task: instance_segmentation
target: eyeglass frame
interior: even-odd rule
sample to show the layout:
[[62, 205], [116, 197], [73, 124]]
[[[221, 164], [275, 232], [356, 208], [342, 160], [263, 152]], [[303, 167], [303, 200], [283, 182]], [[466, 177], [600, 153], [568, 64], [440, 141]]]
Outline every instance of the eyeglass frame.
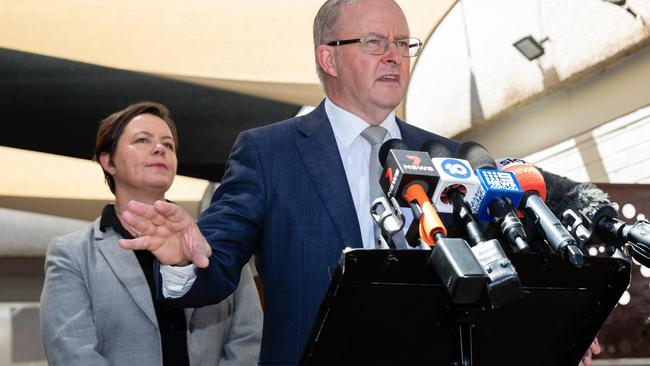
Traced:
[[[405, 50], [409, 51], [412, 47], [419, 47], [414, 55], [406, 54], [408, 55], [400, 54], [404, 57], [416, 57], [420, 55], [422, 51], [422, 41], [416, 37], [405, 37], [390, 41], [387, 37], [381, 35], [375, 34], [369, 34], [359, 38], [355, 38], [342, 40], [337, 40], [331, 41], [325, 44], [325, 45], [334, 47], [339, 46], [358, 43], [361, 45], [362, 52], [373, 55], [383, 55], [387, 52], [389, 47], [391, 43], [394, 43], [399, 51], [399, 48], [398, 44], [396, 43], [404, 40], [408, 40], [408, 44]], [[385, 41], [385, 45], [383, 48], [383, 52], [379, 53], [366, 52], [364, 46], [364, 41], [369, 37], [375, 37], [378, 39]], [[412, 43], [413, 39], [417, 42]]]

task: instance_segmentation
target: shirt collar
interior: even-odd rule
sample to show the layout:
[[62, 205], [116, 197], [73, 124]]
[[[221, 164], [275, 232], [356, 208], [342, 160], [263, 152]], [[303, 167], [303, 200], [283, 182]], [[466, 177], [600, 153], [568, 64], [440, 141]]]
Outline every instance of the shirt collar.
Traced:
[[[325, 98], [325, 110], [335, 135], [337, 139], [344, 148], [348, 148], [356, 138], [360, 136], [361, 132], [367, 128], [370, 124], [352, 113], [336, 105], [329, 99], [329, 98]], [[395, 138], [401, 138], [401, 134], [397, 125], [394, 110], [379, 124], [388, 131], [386, 139]]]
[[124, 227], [119, 220], [115, 211], [114, 205], [108, 203], [104, 208], [101, 215], [100, 224], [100, 231], [105, 232], [107, 228], [111, 228], [120, 235], [124, 238], [129, 239], [133, 239], [133, 237]]

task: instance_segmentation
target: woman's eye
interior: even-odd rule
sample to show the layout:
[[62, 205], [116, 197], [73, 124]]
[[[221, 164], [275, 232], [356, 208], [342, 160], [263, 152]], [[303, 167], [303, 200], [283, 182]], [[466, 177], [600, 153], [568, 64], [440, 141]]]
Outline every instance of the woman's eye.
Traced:
[[170, 143], [165, 143], [164, 146], [173, 151], [174, 149], [174, 145]]
[[141, 137], [137, 139], [136, 142], [137, 143], [144, 143], [148, 142], [148, 139], [143, 137]]

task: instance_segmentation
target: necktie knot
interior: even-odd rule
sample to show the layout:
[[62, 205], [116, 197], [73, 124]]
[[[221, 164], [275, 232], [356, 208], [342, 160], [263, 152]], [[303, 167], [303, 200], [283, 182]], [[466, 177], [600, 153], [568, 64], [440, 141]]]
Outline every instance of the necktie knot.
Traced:
[[376, 145], [382, 143], [388, 130], [380, 126], [368, 126], [365, 130], [361, 132], [361, 136], [369, 142], [371, 146]]

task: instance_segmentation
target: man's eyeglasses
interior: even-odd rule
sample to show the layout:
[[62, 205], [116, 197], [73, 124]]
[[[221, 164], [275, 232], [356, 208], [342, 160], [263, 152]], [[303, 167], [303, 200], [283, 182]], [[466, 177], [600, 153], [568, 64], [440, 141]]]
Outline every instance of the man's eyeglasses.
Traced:
[[422, 43], [418, 38], [412, 37], [398, 39], [391, 41], [383, 36], [371, 34], [360, 38], [332, 41], [326, 44], [329, 46], [339, 46], [356, 43], [360, 43], [362, 52], [374, 55], [382, 55], [386, 53], [391, 43], [395, 44], [398, 51], [405, 57], [413, 57], [417, 56], [421, 53]]

